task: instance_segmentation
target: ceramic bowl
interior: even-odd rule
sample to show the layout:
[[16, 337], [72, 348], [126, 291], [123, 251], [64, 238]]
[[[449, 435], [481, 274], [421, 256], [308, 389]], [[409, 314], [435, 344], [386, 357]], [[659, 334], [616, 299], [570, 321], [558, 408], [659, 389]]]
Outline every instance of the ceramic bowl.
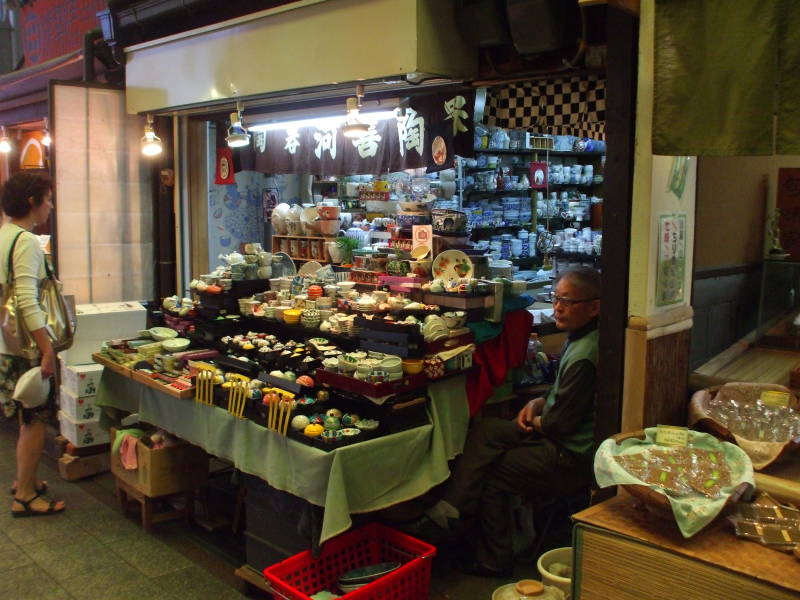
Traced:
[[154, 327], [148, 330], [152, 338], [156, 341], [162, 341], [175, 338], [179, 335], [175, 330], [165, 327]]
[[402, 359], [402, 365], [403, 371], [407, 374], [416, 374], [420, 373], [423, 369], [424, 364], [422, 359]]
[[340, 355], [338, 359], [338, 363], [339, 369], [343, 372], [347, 373], [351, 373], [355, 371], [357, 367], [358, 363], [357, 359], [347, 355]]
[[162, 343], [162, 347], [165, 351], [170, 352], [180, 352], [184, 350], [189, 346], [191, 342], [189, 339], [176, 337], [175, 338], [165, 339]]
[[355, 286], [357, 282], [351, 281], [344, 281], [337, 284], [340, 291], [343, 295], [352, 290]]
[[344, 428], [339, 431], [343, 437], [353, 437], [358, 435], [361, 433], [360, 429], [353, 427], [347, 427], [349, 428]]
[[461, 327], [465, 324], [466, 320], [466, 314], [462, 311], [458, 311], [454, 312], [443, 313], [442, 317], [445, 323], [449, 329], [457, 329]]
[[299, 322], [301, 315], [302, 311], [299, 309], [288, 309], [283, 311], [283, 318], [285, 322], [290, 323], [295, 323]]
[[402, 358], [395, 356], [390, 356], [381, 360], [380, 365], [382, 369], [389, 371], [397, 370], [402, 368]]
[[432, 230], [447, 234], [452, 234], [461, 232], [466, 229], [467, 217], [465, 213], [458, 211], [446, 209], [436, 209], [431, 212], [433, 229]]

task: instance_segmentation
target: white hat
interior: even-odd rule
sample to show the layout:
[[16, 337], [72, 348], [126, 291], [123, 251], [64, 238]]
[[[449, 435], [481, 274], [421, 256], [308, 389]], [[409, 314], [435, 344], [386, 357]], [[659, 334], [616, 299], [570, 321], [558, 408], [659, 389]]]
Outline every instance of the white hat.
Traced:
[[36, 408], [42, 406], [46, 402], [50, 392], [50, 379], [43, 379], [41, 375], [41, 368], [38, 365], [25, 372], [18, 380], [13, 394], [13, 399], [21, 403], [24, 408]]

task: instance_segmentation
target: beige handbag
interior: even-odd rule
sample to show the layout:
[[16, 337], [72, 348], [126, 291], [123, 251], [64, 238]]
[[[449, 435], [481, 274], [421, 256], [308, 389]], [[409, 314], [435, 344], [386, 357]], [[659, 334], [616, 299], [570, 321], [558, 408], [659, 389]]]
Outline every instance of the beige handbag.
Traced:
[[[15, 238], [9, 253], [8, 264], [8, 281], [2, 285], [2, 305], [0, 305], [0, 329], [7, 347], [10, 353], [30, 359], [37, 359], [40, 355], [39, 349], [18, 309], [13, 267], [13, 252], [21, 232]], [[55, 353], [72, 347], [76, 324], [76, 318], [71, 306], [66, 302], [61, 292], [61, 284], [55, 278], [45, 257], [45, 268], [47, 276], [39, 282], [39, 300], [41, 308], [46, 316], [46, 325]]]

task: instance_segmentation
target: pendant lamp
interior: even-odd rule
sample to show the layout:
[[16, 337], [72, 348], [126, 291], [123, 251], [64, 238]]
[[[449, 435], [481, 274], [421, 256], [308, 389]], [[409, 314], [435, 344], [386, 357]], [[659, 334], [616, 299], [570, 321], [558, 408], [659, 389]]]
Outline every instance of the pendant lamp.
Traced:
[[242, 115], [241, 117], [242, 107], [241, 105], [237, 100], [236, 111], [230, 114], [230, 118], [231, 124], [228, 130], [228, 134], [226, 137], [226, 141], [229, 147], [233, 148], [247, 146], [250, 142], [250, 135], [242, 124]]
[[155, 133], [153, 127], [153, 118], [151, 114], [147, 114], [147, 121], [144, 130], [144, 135], [141, 139], [141, 151], [144, 156], [155, 156], [160, 154], [163, 149], [161, 140]]

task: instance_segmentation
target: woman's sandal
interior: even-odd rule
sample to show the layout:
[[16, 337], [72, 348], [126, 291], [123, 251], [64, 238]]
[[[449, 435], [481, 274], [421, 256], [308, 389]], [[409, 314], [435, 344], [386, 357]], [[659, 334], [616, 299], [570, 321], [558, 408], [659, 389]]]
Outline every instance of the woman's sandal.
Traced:
[[56, 509], [58, 502], [54, 500], [50, 500], [47, 510], [36, 510], [31, 507], [31, 503], [41, 496], [38, 492], [31, 499], [24, 501], [17, 497], [14, 497], [14, 501], [20, 504], [24, 507], [24, 510], [11, 510], [12, 516], [16, 518], [28, 517], [45, 516], [60, 513], [67, 507], [64, 506], [60, 508]]
[[[44, 495], [48, 489], [48, 485], [46, 481], [42, 481], [40, 486], [35, 488], [35, 492], [39, 495]], [[17, 491], [17, 486], [15, 485], [9, 489], [9, 495], [15, 495]]]

